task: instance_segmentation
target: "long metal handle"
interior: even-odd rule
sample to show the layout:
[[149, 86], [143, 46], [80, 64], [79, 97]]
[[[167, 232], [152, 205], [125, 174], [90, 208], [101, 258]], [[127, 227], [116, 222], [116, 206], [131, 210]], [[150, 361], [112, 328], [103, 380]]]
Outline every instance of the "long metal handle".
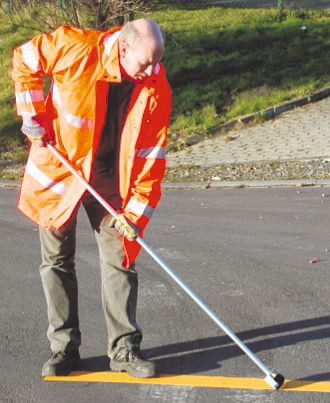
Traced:
[[143, 239], [139, 237], [137, 241], [143, 248], [172, 278], [207, 314], [239, 347], [252, 359], [255, 363], [267, 376], [273, 374], [260, 360], [232, 331], [223, 321], [216, 316], [214, 312], [210, 309], [208, 305], [202, 301], [198, 295], [189, 287], [185, 284], [183, 280], [172, 270], [164, 260], [160, 257], [147, 245]]
[[[139, 235], [136, 240], [140, 245], [166, 272], [206, 313], [248, 356], [264, 373], [266, 375], [265, 380], [273, 389], [278, 389], [284, 381], [283, 375], [272, 373], [261, 361], [231, 330], [222, 320], [217, 317], [214, 313], [200, 298], [195, 292], [191, 290], [175, 272], [169, 267], [167, 263], [154, 252], [146, 243]], [[48, 143], [47, 147], [62, 163], [86, 188], [101, 204], [113, 217], [117, 218], [118, 214], [89, 184], [52, 145]]]

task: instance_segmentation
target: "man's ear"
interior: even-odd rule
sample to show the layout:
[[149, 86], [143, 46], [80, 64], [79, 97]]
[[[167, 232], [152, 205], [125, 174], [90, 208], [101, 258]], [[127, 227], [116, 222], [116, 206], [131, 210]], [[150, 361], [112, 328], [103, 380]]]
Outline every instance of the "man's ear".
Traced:
[[127, 49], [128, 45], [124, 42], [119, 42], [119, 53], [120, 59], [125, 59], [125, 58], [127, 54]]

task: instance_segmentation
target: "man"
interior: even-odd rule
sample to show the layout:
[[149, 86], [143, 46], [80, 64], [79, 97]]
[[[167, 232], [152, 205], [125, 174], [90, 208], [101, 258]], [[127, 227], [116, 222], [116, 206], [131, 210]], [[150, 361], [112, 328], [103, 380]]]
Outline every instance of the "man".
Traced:
[[[160, 183], [165, 171], [165, 150], [171, 102], [170, 90], [160, 61], [164, 51], [164, 40], [160, 28], [153, 20], [140, 19], [106, 32], [99, 32], [63, 26], [50, 33], [35, 36], [32, 40], [14, 50], [12, 76], [15, 83], [17, 111], [23, 118], [22, 130], [32, 143], [24, 176], [18, 208], [28, 217], [39, 224], [42, 256], [40, 271], [47, 303], [49, 324], [47, 333], [53, 355], [43, 366], [42, 375], [66, 375], [80, 363], [79, 347], [81, 343], [78, 316], [77, 282], [74, 263], [77, 210], [82, 203], [85, 207], [98, 244], [101, 263], [102, 299], [108, 334], [108, 354], [111, 360], [110, 368], [116, 371], [126, 371], [135, 377], [151, 377], [156, 375], [155, 364], [143, 358], [140, 352], [141, 330], [136, 322], [137, 278], [134, 263], [140, 248], [134, 238], [143, 232], [161, 195]], [[56, 158], [45, 145], [47, 141], [53, 143], [90, 184], [119, 212], [118, 220], [113, 219]], [[44, 74], [52, 78], [51, 89], [44, 103], [42, 88]]]

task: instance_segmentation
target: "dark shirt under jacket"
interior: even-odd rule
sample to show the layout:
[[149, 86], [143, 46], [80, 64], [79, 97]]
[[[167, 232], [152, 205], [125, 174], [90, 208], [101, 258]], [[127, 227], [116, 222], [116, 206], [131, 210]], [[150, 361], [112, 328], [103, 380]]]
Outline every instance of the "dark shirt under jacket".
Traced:
[[[120, 208], [121, 202], [119, 194], [118, 166], [118, 156], [119, 152], [120, 138], [127, 113], [130, 100], [135, 84], [127, 80], [117, 84], [109, 84], [108, 100], [105, 123], [102, 131], [100, 143], [94, 162], [92, 173], [91, 185], [116, 209]], [[89, 199], [91, 198], [86, 195]]]

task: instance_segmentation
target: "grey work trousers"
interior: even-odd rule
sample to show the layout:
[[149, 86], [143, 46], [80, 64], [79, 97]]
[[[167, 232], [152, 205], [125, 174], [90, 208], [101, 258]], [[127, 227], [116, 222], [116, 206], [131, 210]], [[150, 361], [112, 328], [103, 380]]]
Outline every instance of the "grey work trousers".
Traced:
[[[139, 344], [142, 338], [142, 333], [136, 322], [136, 312], [138, 280], [134, 265], [128, 269], [122, 266], [124, 251], [118, 231], [109, 225], [111, 217], [102, 206], [92, 199], [90, 195], [86, 195], [82, 200], [95, 234], [100, 254], [102, 289], [102, 301], [108, 335], [108, 354], [110, 359], [128, 338], [132, 344]], [[66, 225], [57, 230], [46, 230], [40, 227], [40, 234], [42, 257], [42, 263], [40, 267], [40, 271], [47, 304], [47, 309], [49, 324], [47, 335], [53, 352], [77, 350], [81, 343], [81, 336], [79, 328], [78, 311], [78, 287], [75, 268], [77, 210]]]

